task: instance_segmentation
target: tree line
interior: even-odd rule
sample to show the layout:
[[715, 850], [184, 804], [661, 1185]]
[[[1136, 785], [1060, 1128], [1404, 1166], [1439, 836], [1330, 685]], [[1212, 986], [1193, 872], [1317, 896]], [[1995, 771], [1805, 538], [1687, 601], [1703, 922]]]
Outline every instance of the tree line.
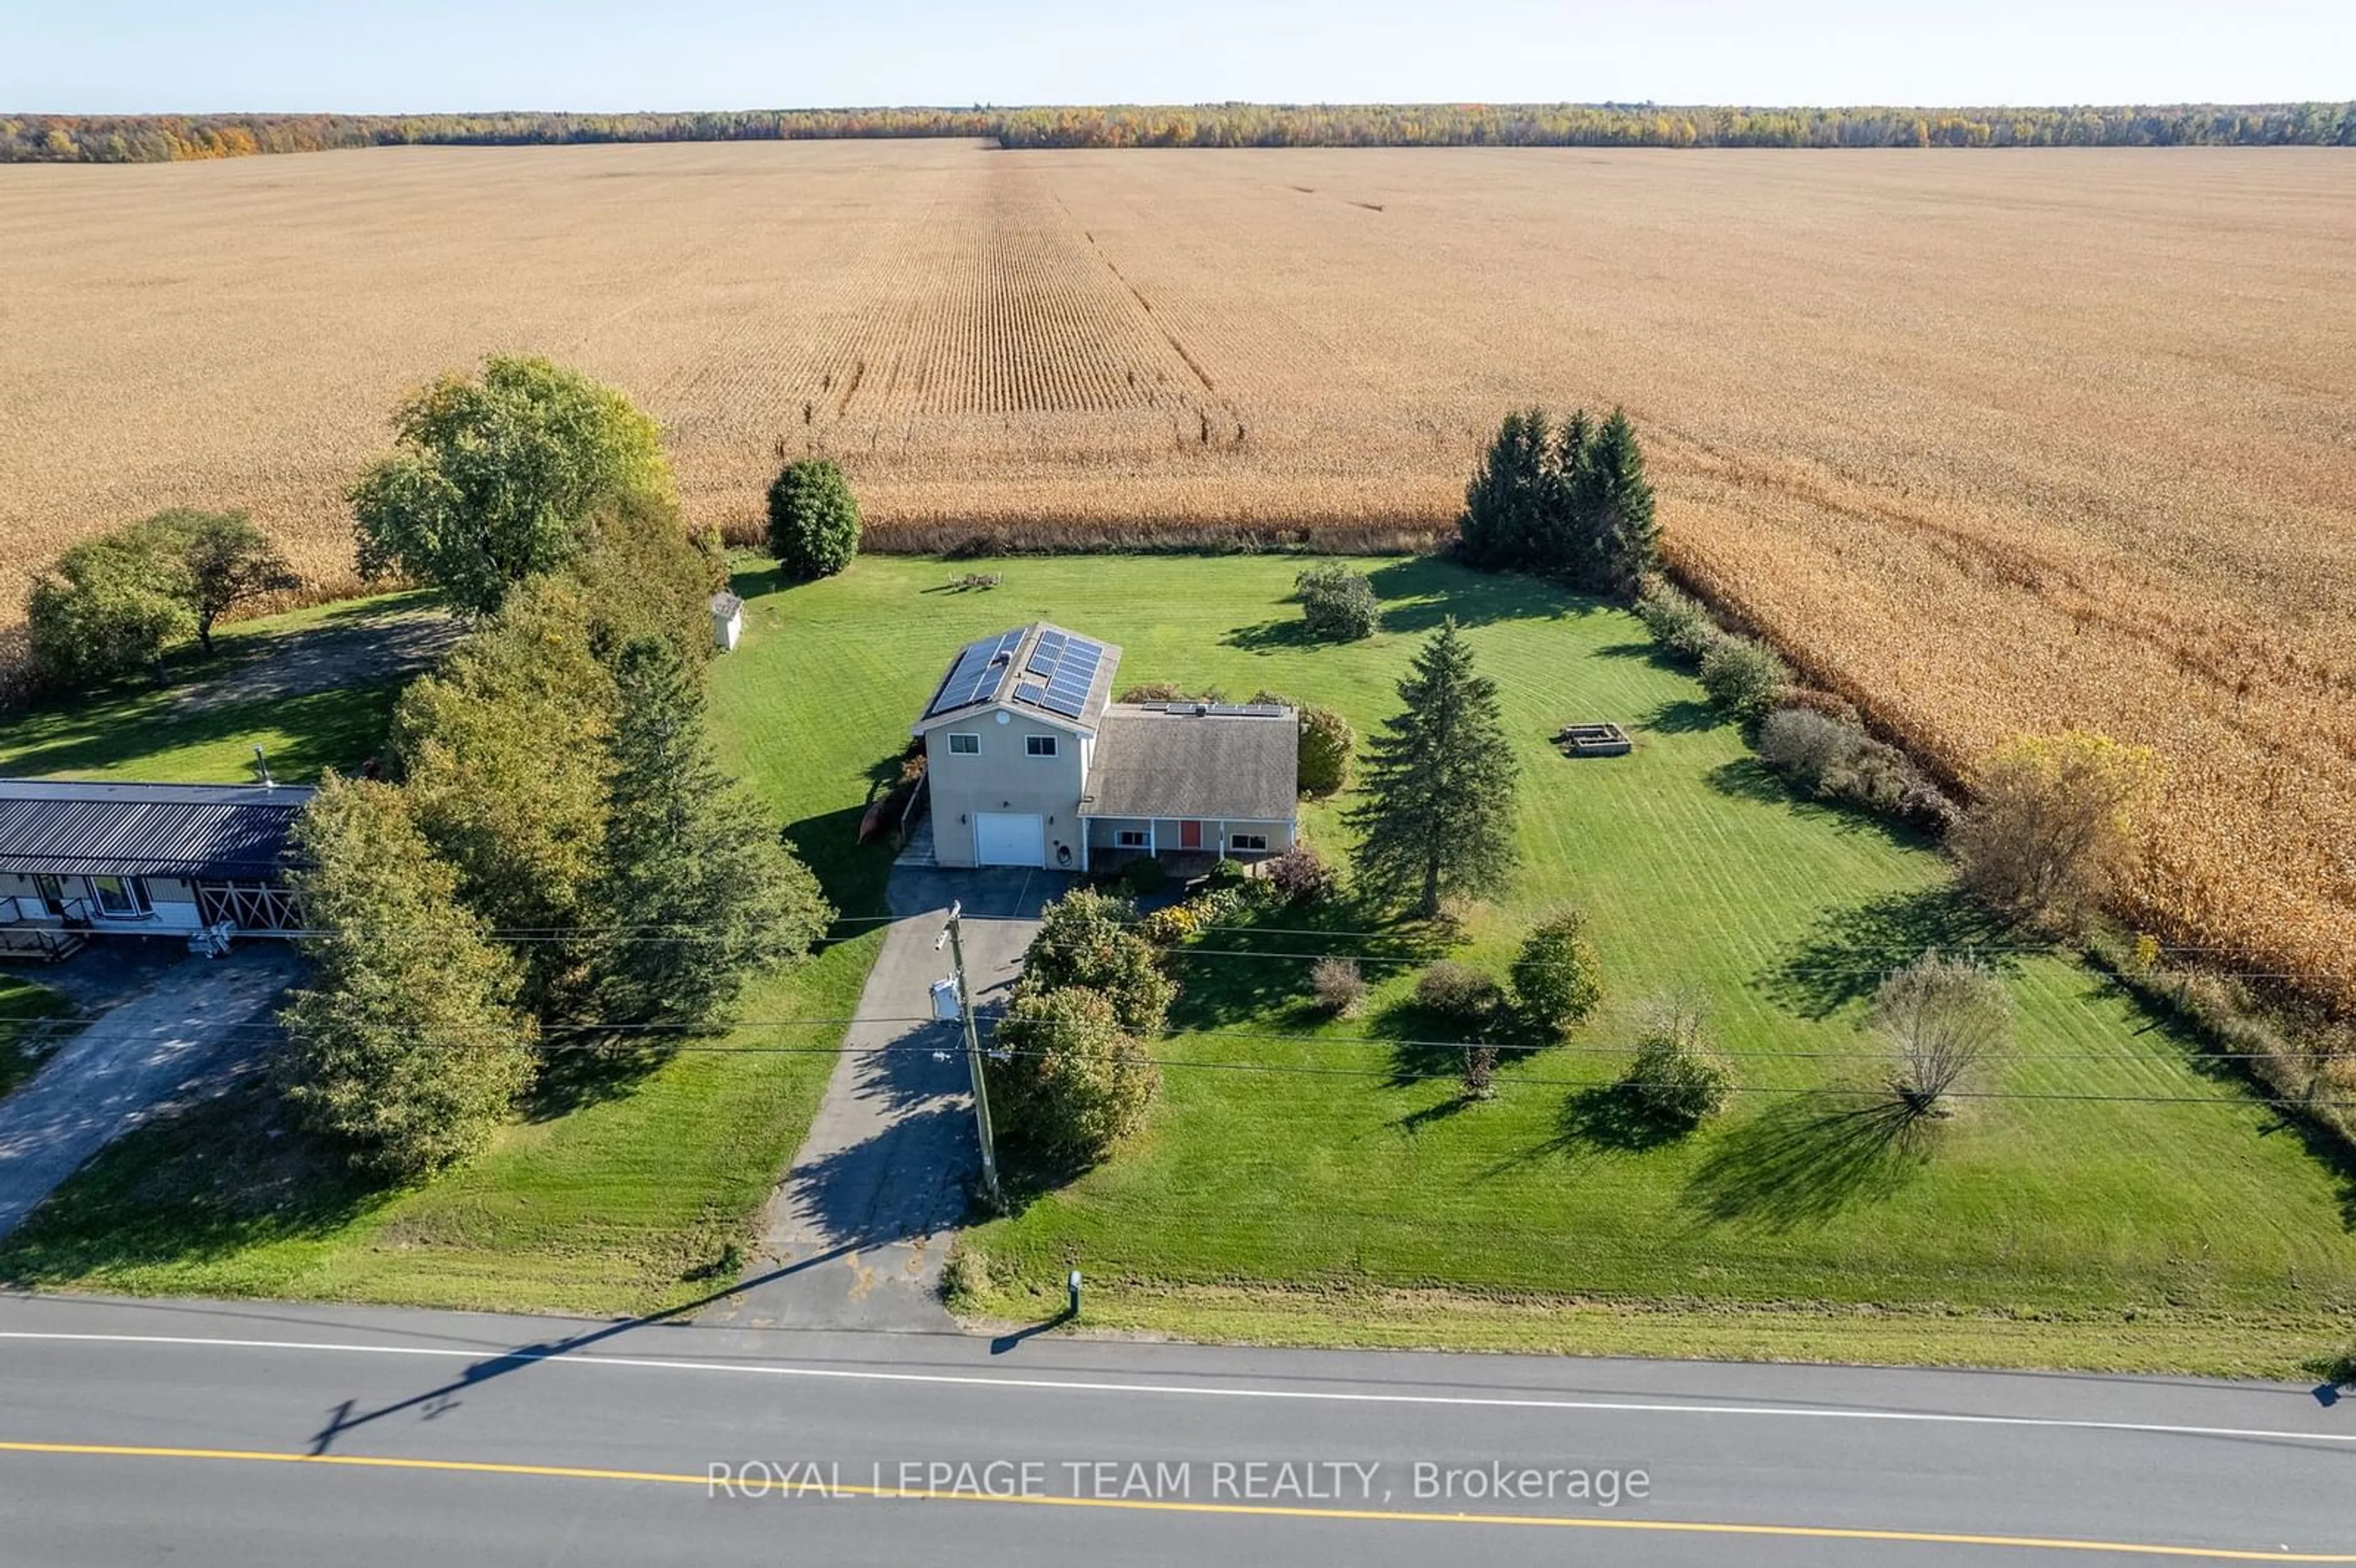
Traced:
[[526, 1095], [591, 1092], [595, 1077], [651, 1066], [681, 1034], [719, 1027], [751, 976], [809, 953], [833, 916], [819, 885], [757, 805], [718, 766], [706, 719], [707, 597], [724, 578], [724, 562], [686, 531], [652, 422], [616, 393], [541, 359], [492, 358], [479, 378], [445, 377], [400, 411], [398, 445], [351, 492], [363, 565], [433, 581], [476, 622], [440, 667], [402, 692], [375, 777], [327, 778], [297, 826], [300, 892], [315, 970], [290, 1007], [275, 1078], [304, 1125], [343, 1145], [363, 1168], [412, 1179], [479, 1149]]
[[2273, 104], [2122, 105], [2029, 108], [1669, 106], [1648, 104], [1443, 104], [929, 107], [614, 113], [516, 112], [420, 115], [250, 114], [114, 116], [26, 115], [0, 118], [0, 162], [158, 162], [400, 144], [544, 144], [926, 137], [989, 137], [1010, 148], [1375, 146], [1596, 146], [1821, 148], [2246, 145], [2356, 145], [2356, 101]]

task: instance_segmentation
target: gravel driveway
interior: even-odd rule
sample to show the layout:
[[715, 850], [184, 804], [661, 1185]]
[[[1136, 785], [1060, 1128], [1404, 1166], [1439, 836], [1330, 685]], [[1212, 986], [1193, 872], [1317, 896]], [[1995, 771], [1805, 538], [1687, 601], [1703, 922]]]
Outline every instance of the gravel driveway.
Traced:
[[186, 958], [140, 976], [138, 988], [57, 1050], [34, 1079], [0, 1103], [0, 1237], [13, 1230], [48, 1194], [106, 1144], [159, 1113], [217, 1094], [262, 1061], [272, 1031], [256, 1028], [301, 968], [289, 944], [262, 941], [219, 959]]

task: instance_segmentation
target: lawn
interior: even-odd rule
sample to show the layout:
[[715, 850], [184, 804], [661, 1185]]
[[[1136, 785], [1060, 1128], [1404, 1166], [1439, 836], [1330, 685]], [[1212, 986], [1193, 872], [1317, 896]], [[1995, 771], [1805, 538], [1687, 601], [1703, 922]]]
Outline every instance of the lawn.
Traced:
[[[831, 1046], [840, 1029], [766, 1021], [847, 1015], [873, 954], [889, 848], [851, 842], [950, 650], [980, 633], [1045, 615], [1124, 645], [1121, 678], [1282, 691], [1344, 709], [1365, 734], [1394, 706], [1393, 686], [1425, 632], [1453, 613], [1501, 691], [1524, 771], [1519, 828], [1526, 864], [1506, 897], [1472, 912], [1461, 957], [1497, 964], [1535, 912], [1565, 902], [1588, 912], [1609, 974], [1609, 1004], [1573, 1040], [1505, 1065], [1494, 1101], [1459, 1107], [1446, 1061], [1412, 1043], [1428, 1032], [1393, 1006], [1407, 982], [1398, 933], [1337, 913], [1314, 933], [1222, 933], [1184, 955], [1163, 1096], [1144, 1131], [1098, 1169], [969, 1234], [996, 1282], [980, 1305], [996, 1317], [1044, 1317], [1074, 1264], [1089, 1275], [1088, 1320], [1107, 1327], [1260, 1339], [2281, 1372], [2340, 1349], [2356, 1291], [2356, 1179], [2082, 965], [1989, 933], [1950, 898], [1936, 853], [1871, 821], [1787, 797], [1619, 611], [1427, 560], [1375, 563], [1387, 630], [1347, 647], [1304, 643], [1286, 596], [1295, 557], [1009, 559], [997, 590], [954, 592], [958, 565], [870, 556], [839, 578], [787, 590], [748, 571], [746, 638], [712, 673], [720, 745], [820, 873], [857, 935], [750, 1001], [734, 1044]], [[267, 1107], [237, 1101], [138, 1133], [104, 1156], [0, 1251], [0, 1275], [32, 1284], [192, 1293], [243, 1292], [619, 1313], [669, 1306], [707, 1291], [808, 1123], [831, 1058], [814, 1052], [687, 1055], [594, 1103], [517, 1126], [486, 1160], [423, 1189], [357, 1194], [328, 1174], [272, 1168]], [[2018, 1048], [1931, 1144], [1889, 1139], [1831, 1092], [1875, 1079], [1863, 1002], [1879, 973], [1933, 942], [1997, 949], [2019, 1008]], [[1635, 1136], [1595, 1090], [1622, 1069], [1633, 1005], [1671, 985], [1701, 991], [1743, 1090], [1725, 1116], [1688, 1140]], [[1358, 951], [1382, 986], [1365, 1019], [1328, 1026], [1302, 1008], [1307, 951]], [[1576, 719], [1619, 720], [1639, 741], [1630, 758], [1569, 763], [1544, 737]], [[1335, 805], [1305, 814], [1313, 840], [1342, 843]]]
[[[740, 1029], [637, 1075], [589, 1083], [570, 1097], [551, 1094], [478, 1161], [411, 1190], [386, 1191], [359, 1183], [283, 1125], [269, 1095], [253, 1090], [164, 1119], [112, 1145], [0, 1246], [0, 1278], [23, 1286], [178, 1295], [282, 1296], [599, 1314], [656, 1312], [709, 1294], [734, 1279], [737, 1247], [809, 1126], [844, 1031], [839, 1021], [851, 1013], [881, 939], [880, 925], [862, 922], [805, 966], [756, 985], [744, 1001]], [[277, 723], [271, 752], [283, 779], [316, 770], [288, 761], [354, 762], [375, 750], [398, 683], [377, 689], [321, 691], [291, 714], [220, 712], [201, 727], [160, 710], [169, 694], [134, 690], [87, 712], [28, 714], [0, 731], [0, 768], [29, 754], [72, 761], [70, 770], [145, 778], [235, 779], [262, 724]], [[755, 792], [823, 847], [830, 836], [816, 825], [837, 785], [783, 764], [750, 775]], [[302, 631], [332, 611], [239, 627], [252, 642], [239, 656], [264, 658], [273, 630]], [[838, 853], [826, 862], [837, 872], [867, 878], [857, 896], [880, 898], [880, 862]]]
[[307, 643], [345, 639], [374, 621], [418, 613], [432, 602], [428, 594], [402, 593], [314, 607], [222, 626], [216, 635], [216, 655], [205, 660], [189, 645], [166, 656], [161, 680], [140, 677], [0, 717], [0, 774], [215, 784], [254, 782], [254, 746], [261, 745], [279, 782], [311, 783], [328, 766], [349, 772], [380, 751], [394, 701], [406, 677], [372, 671], [359, 680], [327, 684], [316, 674], [294, 684], [318, 688], [243, 700], [211, 700], [210, 687]]
[[[1226, 935], [1179, 963], [1184, 985], [1162, 1102], [1145, 1131], [1103, 1168], [970, 1234], [1000, 1282], [989, 1306], [1010, 1317], [1046, 1313], [1074, 1264], [1096, 1280], [1089, 1316], [1106, 1324], [1213, 1334], [1927, 1360], [2286, 1370], [2343, 1333], [2356, 1291], [2356, 1179], [2085, 966], [1987, 930], [1953, 899], [1936, 853], [1869, 820], [1788, 797], [1624, 614], [1515, 580], [1477, 577], [1430, 560], [1379, 565], [1387, 630], [1348, 647], [1304, 644], [1284, 598], [1296, 559], [1011, 559], [996, 591], [948, 592], [955, 567], [870, 557], [841, 579], [779, 592], [750, 581], [746, 645], [716, 675], [734, 753], [751, 776], [794, 780], [807, 844], [837, 843], [958, 641], [1042, 615], [1123, 645], [1122, 679], [1282, 691], [1342, 709], [1365, 734], [1395, 705], [1392, 687], [1422, 634], [1452, 613], [1501, 690], [1522, 764], [1522, 871], [1505, 899], [1473, 914], [1465, 957], [1497, 964], [1536, 912], [1566, 902], [1588, 912], [1610, 976], [1611, 1005], [1571, 1042], [1506, 1065], [1495, 1101], [1460, 1109], [1447, 1067], [1393, 1037], [1424, 1032], [1391, 1009], [1408, 969], [1368, 964], [1387, 980], [1367, 1021], [1323, 1026], [1301, 1004], [1307, 961], [1229, 951], [1383, 951], [1387, 938]], [[1879, 1060], [1862, 1012], [1878, 974], [1933, 943], [1997, 952], [2019, 1007], [2017, 1051], [1928, 1145], [1893, 1138], [1827, 1091], [1872, 1083]], [[1743, 1090], [1720, 1122], [1681, 1142], [1633, 1138], [1595, 1089], [1622, 1070], [1632, 1006], [1670, 986], [1702, 991]], [[1569, 763], [1544, 737], [1576, 719], [1620, 720], [1639, 738], [1630, 758]], [[883, 860], [838, 859], [831, 880], [863, 901]], [[1341, 843], [1334, 807], [1308, 813], [1312, 837]]]
[[70, 1007], [64, 997], [10, 972], [0, 970], [0, 1096], [5, 1096], [34, 1074], [61, 1038], [56, 1026], [48, 1022], [66, 1014]]

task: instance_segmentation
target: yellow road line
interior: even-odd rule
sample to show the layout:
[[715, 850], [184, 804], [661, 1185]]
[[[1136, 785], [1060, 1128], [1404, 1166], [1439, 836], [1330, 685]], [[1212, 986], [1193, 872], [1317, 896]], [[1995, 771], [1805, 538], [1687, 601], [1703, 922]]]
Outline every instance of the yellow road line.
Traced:
[[[1262, 1504], [932, 1491], [829, 1483], [824, 1495], [903, 1501], [948, 1501], [1187, 1514], [1393, 1523], [1443, 1524], [1933, 1544], [2060, 1552], [2098, 1552], [2211, 1561], [2356, 1564], [2356, 1554], [2323, 1554], [2049, 1537], [1639, 1519], [1300, 1507]], [[0, 1440], [0, 1453], [111, 1457], [207, 1460], [596, 1480], [712, 1488], [713, 1477], [686, 1473], [375, 1456], [122, 1445], [80, 1444]]]

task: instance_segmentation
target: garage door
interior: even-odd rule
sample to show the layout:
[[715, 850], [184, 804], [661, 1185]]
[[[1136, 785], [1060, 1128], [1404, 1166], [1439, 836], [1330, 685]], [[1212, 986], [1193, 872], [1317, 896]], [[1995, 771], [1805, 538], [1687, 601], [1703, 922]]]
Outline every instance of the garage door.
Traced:
[[983, 865], [1043, 867], [1044, 863], [1044, 817], [1036, 814], [976, 813], [974, 816], [977, 863]]

